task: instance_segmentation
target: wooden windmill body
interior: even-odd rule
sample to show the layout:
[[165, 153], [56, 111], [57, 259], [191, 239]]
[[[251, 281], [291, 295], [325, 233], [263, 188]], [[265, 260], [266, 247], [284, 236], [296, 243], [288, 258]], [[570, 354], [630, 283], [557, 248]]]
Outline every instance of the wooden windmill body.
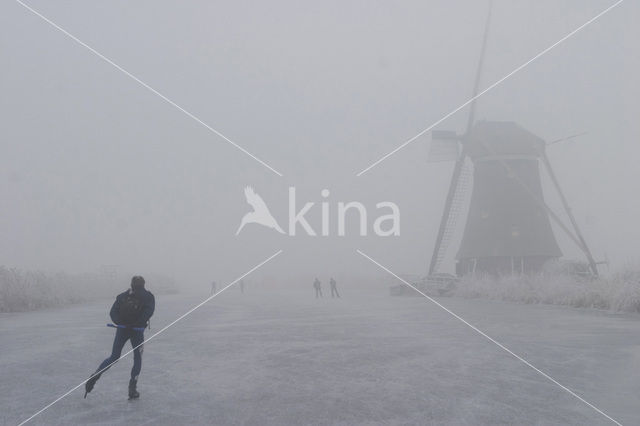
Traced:
[[[534, 272], [540, 270], [546, 261], [560, 258], [562, 254], [552, 229], [548, 213], [536, 202], [536, 198], [542, 200], [543, 196], [539, 165], [545, 142], [513, 122], [490, 122], [484, 121], [476, 124], [465, 138], [466, 151], [473, 164], [473, 188], [463, 237], [456, 257], [458, 276], [479, 271], [493, 274]], [[522, 188], [523, 184], [527, 186], [532, 194]]]

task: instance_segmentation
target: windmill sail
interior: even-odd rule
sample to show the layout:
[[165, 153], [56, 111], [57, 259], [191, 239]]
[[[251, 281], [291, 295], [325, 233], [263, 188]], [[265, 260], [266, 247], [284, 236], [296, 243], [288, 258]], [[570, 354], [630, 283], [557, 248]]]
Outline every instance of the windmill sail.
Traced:
[[597, 262], [595, 261], [587, 244], [577, 223], [566, 198], [562, 190], [548, 158], [545, 152], [542, 152], [542, 158], [543, 162], [552, 181], [560, 197], [566, 212], [570, 220], [577, 238], [578, 245], [585, 255], [587, 259], [592, 274], [597, 277], [599, 274], [597, 267]]
[[472, 165], [467, 161], [463, 161], [461, 167], [460, 174], [457, 181], [450, 207], [448, 212], [447, 217], [438, 251], [435, 252], [435, 259], [433, 268], [430, 275], [438, 272], [453, 238], [457, 226], [458, 220], [465, 206], [472, 180]]
[[[429, 267], [428, 274], [430, 276], [437, 272], [437, 268], [440, 264], [445, 255], [447, 246], [452, 236], [453, 230], [450, 226], [451, 223], [455, 224], [460, 211], [452, 210], [454, 205], [454, 201], [458, 192], [459, 183], [466, 157], [466, 150], [464, 145], [462, 151], [458, 157], [452, 176], [436, 240]], [[490, 1], [488, 13], [486, 19], [481, 51], [475, 78], [472, 94], [472, 101], [470, 106], [466, 132], [467, 134], [473, 125], [475, 119], [476, 99], [479, 89], [485, 53], [487, 44], [492, 12], [492, 1]], [[437, 138], [438, 134], [434, 132], [432, 137]], [[446, 245], [442, 243], [446, 241]]]

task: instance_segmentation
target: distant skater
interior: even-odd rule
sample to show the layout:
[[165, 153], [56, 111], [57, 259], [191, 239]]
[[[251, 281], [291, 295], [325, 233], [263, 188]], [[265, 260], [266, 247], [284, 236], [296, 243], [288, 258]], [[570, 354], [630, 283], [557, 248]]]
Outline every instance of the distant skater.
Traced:
[[313, 285], [313, 286], [315, 290], [315, 294], [316, 298], [322, 298], [323, 296], [322, 292], [321, 283], [318, 279], [319, 278], [315, 278]]
[[337, 289], [337, 284], [334, 278], [333, 277], [330, 279], [331, 297], [333, 298], [335, 293], [335, 297], [340, 298], [340, 296]]
[[244, 285], [244, 280], [240, 280], [239, 283], [239, 287], [242, 294], [244, 294], [245, 284]]
[[215, 295], [217, 292], [217, 285], [216, 281], [212, 281], [211, 284], [211, 296]]
[[102, 362], [96, 371], [85, 383], [85, 398], [93, 389], [100, 376], [114, 363], [120, 358], [122, 349], [129, 339], [134, 350], [134, 361], [128, 388], [129, 399], [137, 399], [140, 395], [137, 390], [137, 382], [141, 369], [144, 337], [143, 332], [155, 310], [155, 299], [153, 294], [144, 288], [145, 282], [143, 276], [134, 276], [131, 281], [131, 288], [117, 296], [110, 311], [110, 316], [113, 322], [112, 326], [116, 328], [116, 332], [111, 355]]

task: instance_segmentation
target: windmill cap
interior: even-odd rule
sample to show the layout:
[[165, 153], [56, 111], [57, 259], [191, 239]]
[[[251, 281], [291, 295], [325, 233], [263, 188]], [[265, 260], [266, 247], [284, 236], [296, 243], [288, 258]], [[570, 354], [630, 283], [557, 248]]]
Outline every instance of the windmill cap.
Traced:
[[510, 155], [525, 156], [537, 158], [543, 153], [545, 145], [545, 141], [514, 122], [500, 121], [481, 121], [474, 125], [474, 126], [464, 138], [468, 154], [472, 158], [501, 155]]

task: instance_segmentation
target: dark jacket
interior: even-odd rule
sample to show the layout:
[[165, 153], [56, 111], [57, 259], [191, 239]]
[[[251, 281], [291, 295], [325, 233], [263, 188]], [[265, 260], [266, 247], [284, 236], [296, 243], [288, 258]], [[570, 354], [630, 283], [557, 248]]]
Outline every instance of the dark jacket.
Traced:
[[138, 318], [131, 324], [121, 324], [118, 316], [120, 304], [132, 290], [130, 289], [118, 295], [110, 311], [110, 317], [115, 324], [136, 327], [146, 327], [148, 321], [154, 313], [155, 305], [155, 299], [152, 293], [143, 288], [141, 289], [137, 289], [134, 294], [140, 301], [142, 306]]

